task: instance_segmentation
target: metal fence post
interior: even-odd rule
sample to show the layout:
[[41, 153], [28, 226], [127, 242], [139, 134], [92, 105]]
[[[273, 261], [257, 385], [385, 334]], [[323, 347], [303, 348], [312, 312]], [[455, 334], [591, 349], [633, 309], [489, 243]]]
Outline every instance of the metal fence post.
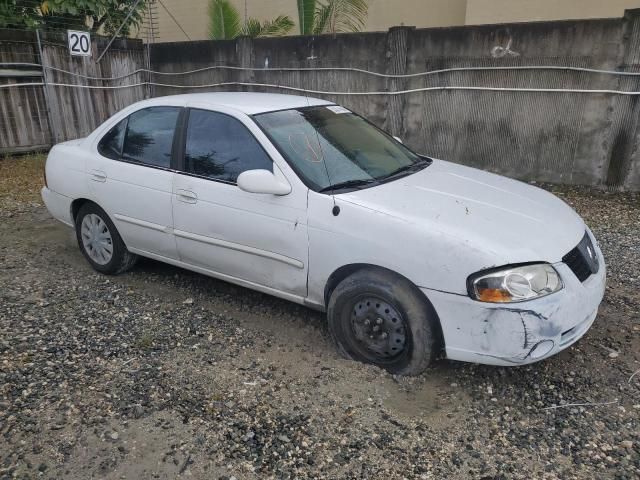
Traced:
[[145, 98], [152, 98], [152, 84], [151, 86], [152, 79], [151, 74], [150, 51], [151, 45], [148, 41], [144, 46], [144, 51], [145, 63], [144, 61], [146, 71], [144, 77], [142, 77], [146, 79]]
[[43, 92], [47, 114], [47, 119], [52, 140], [52, 145], [55, 145], [59, 140], [57, 125], [53, 118], [50, 95], [51, 95], [51, 90], [49, 78], [49, 74], [43, 52], [40, 34], [40, 30], [36, 30], [36, 35], [41, 67], [43, 75]]
[[[254, 55], [252, 38], [247, 36], [243, 36], [236, 39], [236, 46], [239, 66], [246, 69], [252, 68], [254, 65]], [[252, 83], [255, 79], [255, 75], [253, 70], [240, 70], [239, 77], [241, 82]], [[253, 87], [245, 87], [244, 90], [251, 91]]]
[[[387, 36], [388, 48], [388, 62], [387, 73], [397, 75], [401, 75], [406, 73], [407, 54], [407, 44], [409, 33], [416, 27], [409, 27], [401, 26], [389, 28]], [[404, 96], [393, 95], [388, 98], [388, 111], [386, 128], [393, 134], [402, 138], [404, 135], [403, 108], [404, 110]], [[407, 82], [403, 79], [393, 78], [389, 80], [389, 91], [395, 91], [402, 90]]]

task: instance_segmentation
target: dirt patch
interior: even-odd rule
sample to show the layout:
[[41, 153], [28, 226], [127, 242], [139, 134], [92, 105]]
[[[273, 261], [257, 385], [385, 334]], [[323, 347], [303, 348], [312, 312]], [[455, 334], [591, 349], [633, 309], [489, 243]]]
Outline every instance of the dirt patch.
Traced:
[[[418, 378], [396, 378], [380, 369], [340, 359], [331, 343], [322, 314], [252, 291], [152, 261], [141, 261], [131, 273], [109, 278], [93, 272], [78, 251], [72, 231], [52, 219], [33, 197], [3, 203], [0, 227], [0, 478], [323, 478], [637, 478], [640, 474], [640, 374], [628, 380], [640, 367], [639, 259], [640, 211], [637, 197], [567, 189], [560, 192], [591, 224], [609, 263], [609, 284], [598, 320], [588, 334], [572, 348], [549, 360], [522, 368], [497, 368], [442, 361]], [[610, 405], [547, 408], [566, 403], [611, 403]]]

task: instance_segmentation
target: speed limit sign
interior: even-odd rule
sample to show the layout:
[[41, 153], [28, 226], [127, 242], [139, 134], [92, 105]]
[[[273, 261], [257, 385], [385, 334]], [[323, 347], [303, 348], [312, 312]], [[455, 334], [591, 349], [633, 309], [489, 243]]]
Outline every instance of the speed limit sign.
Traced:
[[70, 54], [74, 56], [91, 56], [91, 46], [90, 35], [88, 32], [80, 31], [76, 31], [68, 30], [68, 43]]

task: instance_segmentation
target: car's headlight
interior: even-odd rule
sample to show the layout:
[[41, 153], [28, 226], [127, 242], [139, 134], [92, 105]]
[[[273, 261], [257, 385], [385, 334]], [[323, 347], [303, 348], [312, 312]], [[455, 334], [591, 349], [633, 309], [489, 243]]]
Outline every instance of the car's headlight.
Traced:
[[518, 302], [546, 296], [563, 288], [563, 284], [556, 270], [550, 264], [532, 264], [495, 270], [488, 272], [480, 272], [469, 277], [468, 284], [469, 293], [472, 298], [483, 302], [502, 303]]

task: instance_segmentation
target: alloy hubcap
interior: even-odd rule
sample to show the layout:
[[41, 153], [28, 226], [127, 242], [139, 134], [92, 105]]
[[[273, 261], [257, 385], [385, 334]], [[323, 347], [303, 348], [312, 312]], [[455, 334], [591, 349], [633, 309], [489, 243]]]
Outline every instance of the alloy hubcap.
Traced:
[[357, 301], [353, 307], [351, 318], [351, 325], [356, 341], [377, 357], [384, 360], [389, 360], [399, 355], [405, 350], [407, 343], [407, 334], [403, 318], [393, 306], [379, 298], [367, 297]]
[[113, 254], [113, 244], [111, 235], [107, 225], [97, 214], [88, 214], [83, 218], [81, 226], [81, 237], [84, 248], [91, 260], [100, 265], [105, 265], [111, 261]]

